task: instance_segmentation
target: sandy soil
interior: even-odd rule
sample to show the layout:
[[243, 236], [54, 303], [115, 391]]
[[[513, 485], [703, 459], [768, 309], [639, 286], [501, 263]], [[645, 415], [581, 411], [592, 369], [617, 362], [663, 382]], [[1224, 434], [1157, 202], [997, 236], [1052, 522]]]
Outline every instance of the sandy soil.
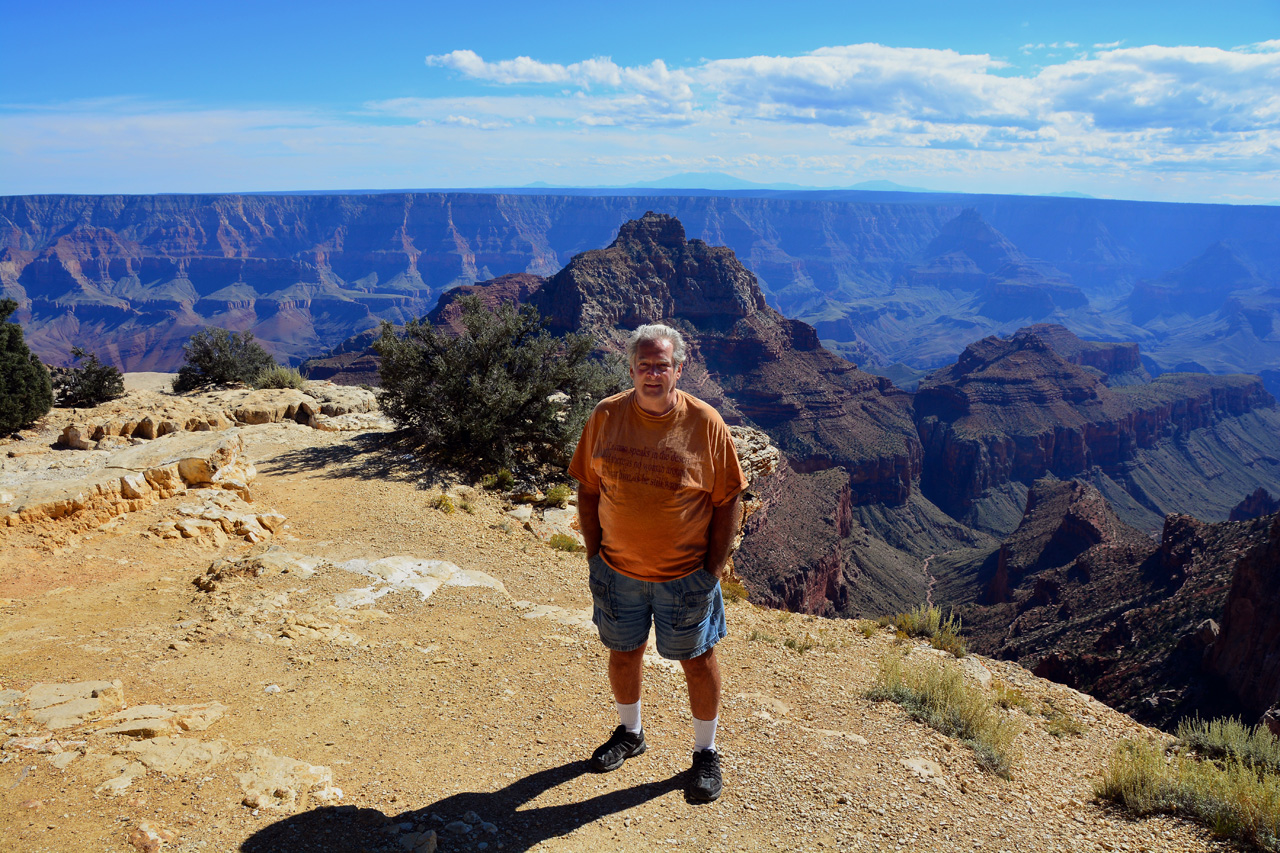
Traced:
[[[848, 621], [829, 621], [730, 604], [730, 635], [720, 647], [725, 682], [720, 741], [726, 777], [724, 795], [714, 805], [690, 805], [681, 794], [693, 740], [682, 675], [657, 663], [646, 668], [645, 727], [651, 749], [612, 774], [590, 774], [583, 762], [617, 722], [604, 677], [605, 656], [593, 634], [568, 618], [590, 606], [584, 557], [552, 550], [507, 517], [501, 498], [478, 490], [469, 499], [473, 513], [432, 509], [441, 483], [379, 433], [330, 435], [295, 425], [265, 425], [245, 431], [256, 467], [255, 498], [290, 518], [274, 544], [328, 561], [317, 575], [273, 574], [230, 581], [211, 594], [192, 585], [216, 558], [263, 548], [232, 544], [219, 553], [186, 541], [159, 542], [145, 535], [169, 500], [102, 529], [69, 536], [50, 528], [0, 531], [0, 689], [26, 690], [37, 683], [119, 678], [129, 705], [221, 702], [230, 708], [210, 729], [187, 736], [228, 747], [223, 762], [184, 774], [147, 773], [118, 796], [95, 792], [102, 758], [135, 740], [86, 728], [57, 734], [78, 757], [61, 770], [47, 756], [8, 743], [0, 754], [0, 848], [27, 851], [134, 850], [143, 824], [174, 834], [162, 849], [183, 851], [426, 850], [433, 830], [441, 850], [1193, 850], [1220, 849], [1202, 829], [1167, 818], [1134, 821], [1093, 801], [1092, 787], [1116, 740], [1149, 732], [1098, 703], [1000, 662], [982, 661], [994, 678], [1055, 702], [1085, 727], [1082, 736], [1053, 737], [1043, 717], [1010, 710], [1024, 729], [1011, 782], [981, 771], [968, 748], [910, 720], [898, 706], [864, 699], [884, 654], [935, 655], [933, 651]], [[388, 594], [359, 618], [337, 613], [334, 596], [369, 582], [335, 564], [396, 555], [442, 560], [501, 579], [506, 589], [445, 586], [425, 600], [410, 592]], [[258, 748], [329, 769], [344, 798], [334, 806], [303, 801], [285, 809], [247, 807], [236, 775]], [[282, 643], [291, 620], [307, 614], [340, 626], [354, 644], [303, 638]], [[35, 734], [31, 724], [9, 720], [5, 740]], [[563, 614], [535, 618], [522, 602], [565, 608]], [[25, 441], [52, 440], [49, 430]]]

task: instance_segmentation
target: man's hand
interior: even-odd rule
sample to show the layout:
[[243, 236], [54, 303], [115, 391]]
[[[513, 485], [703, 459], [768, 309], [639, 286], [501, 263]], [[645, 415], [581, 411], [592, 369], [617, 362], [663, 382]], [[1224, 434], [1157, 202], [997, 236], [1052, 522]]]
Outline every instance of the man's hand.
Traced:
[[730, 553], [730, 549], [740, 523], [741, 509], [741, 492], [729, 503], [720, 507], [714, 507], [708, 533], [708, 548], [703, 568], [718, 580], [722, 579]]

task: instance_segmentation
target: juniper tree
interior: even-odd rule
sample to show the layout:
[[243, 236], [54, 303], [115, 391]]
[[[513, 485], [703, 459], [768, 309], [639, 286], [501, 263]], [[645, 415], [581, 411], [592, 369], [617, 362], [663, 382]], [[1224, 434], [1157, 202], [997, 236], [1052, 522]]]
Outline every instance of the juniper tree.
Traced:
[[180, 393], [209, 385], [238, 383], [251, 384], [264, 370], [276, 366], [274, 359], [256, 342], [251, 332], [238, 333], [215, 327], [206, 327], [192, 336], [184, 346], [185, 361], [173, 383], [173, 390]]
[[121, 396], [125, 393], [123, 377], [119, 369], [112, 365], [102, 363], [95, 354], [89, 353], [79, 347], [73, 347], [71, 351], [73, 358], [81, 362], [70, 370], [59, 384], [57, 404], [62, 407], [91, 407]]
[[427, 452], [454, 465], [489, 470], [531, 463], [564, 464], [597, 400], [618, 389], [618, 377], [592, 356], [593, 340], [587, 335], [552, 336], [535, 307], [504, 303], [495, 310], [487, 309], [477, 296], [459, 297], [463, 332], [455, 337], [423, 320], [409, 322], [398, 337], [387, 322], [374, 346], [381, 357], [381, 407], [399, 425], [412, 431]]
[[0, 432], [8, 433], [31, 424], [50, 410], [53, 399], [52, 384], [49, 372], [40, 360], [32, 354], [26, 344], [21, 326], [6, 321], [18, 309], [18, 303], [11, 299], [2, 299], [0, 303]]

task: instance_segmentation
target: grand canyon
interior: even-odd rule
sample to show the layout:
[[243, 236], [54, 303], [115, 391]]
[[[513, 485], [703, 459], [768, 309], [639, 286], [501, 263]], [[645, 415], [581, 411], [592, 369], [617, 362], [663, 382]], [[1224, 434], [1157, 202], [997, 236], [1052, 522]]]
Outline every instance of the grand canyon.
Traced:
[[[1237, 715], [1252, 723], [1280, 715], [1280, 673], [1274, 653], [1280, 532], [1280, 325], [1280, 209], [1039, 198], [890, 193], [552, 195], [529, 193], [293, 196], [13, 197], [0, 199], [0, 296], [13, 298], [32, 350], [50, 364], [66, 363], [73, 343], [128, 371], [173, 371], [190, 334], [208, 325], [251, 331], [279, 360], [302, 365], [320, 402], [281, 404], [260, 417], [223, 401], [222, 421], [153, 414], [150, 441], [169, 439], [153, 425], [172, 422], [174, 433], [264, 423], [322, 425], [324, 401], [345, 399], [326, 382], [376, 385], [375, 329], [422, 316], [448, 326], [461, 293], [536, 306], [553, 331], [590, 333], [602, 352], [619, 352], [627, 331], [640, 322], [666, 321], [688, 332], [693, 343], [683, 386], [717, 407], [746, 443], [771, 450], [754, 474], [734, 571], [755, 604], [829, 625], [849, 644], [855, 622], [932, 603], [962, 616], [966, 637], [994, 671], [1030, 673], [1093, 696], [1138, 721], [1167, 728], [1192, 715]], [[279, 484], [278, 502], [307, 504], [285, 492], [284, 480], [343, 466], [342, 456], [292, 434], [287, 449], [249, 442]], [[103, 413], [45, 433], [60, 447], [106, 453], [136, 431]], [[507, 526], [503, 508], [459, 485], [494, 525]], [[538, 582], [573, 598], [559, 583], [564, 559], [538, 569]], [[54, 522], [31, 509], [13, 513], [20, 532]], [[50, 531], [46, 546], [22, 540], [31, 553], [68, 546]], [[768, 610], [752, 610], [756, 635], [769, 631]], [[342, 428], [379, 435], [372, 420]], [[236, 548], [215, 535], [205, 548]]]

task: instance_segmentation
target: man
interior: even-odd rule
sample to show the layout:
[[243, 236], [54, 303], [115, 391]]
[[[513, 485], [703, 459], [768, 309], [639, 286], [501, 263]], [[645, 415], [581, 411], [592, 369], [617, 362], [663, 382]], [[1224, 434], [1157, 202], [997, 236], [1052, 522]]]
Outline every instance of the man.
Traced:
[[744, 477], [728, 429], [714, 408], [676, 388], [686, 355], [685, 341], [676, 329], [656, 324], [640, 326], [628, 340], [629, 373], [635, 388], [599, 402], [586, 425], [568, 472], [579, 482], [578, 505], [581, 528], [587, 549], [595, 623], [609, 654], [608, 676], [621, 722], [610, 738], [593, 754], [589, 765], [598, 772], [612, 771], [647, 748], [641, 723], [643, 656], [652, 622], [660, 655], [682, 663], [687, 683], [694, 726], [694, 756], [687, 792], [692, 801], [711, 802], [721, 794], [722, 776], [715, 742], [721, 682], [714, 646], [726, 633], [720, 582], [739, 520]]

